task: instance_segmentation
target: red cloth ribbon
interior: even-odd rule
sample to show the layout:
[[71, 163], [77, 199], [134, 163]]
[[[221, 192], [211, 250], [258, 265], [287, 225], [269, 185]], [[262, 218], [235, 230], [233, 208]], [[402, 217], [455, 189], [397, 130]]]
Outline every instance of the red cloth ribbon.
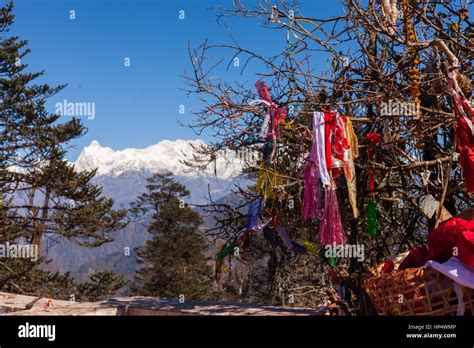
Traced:
[[342, 165], [347, 166], [345, 155], [346, 150], [351, 149], [346, 135], [345, 122], [345, 116], [341, 115], [337, 112], [331, 112], [327, 110], [324, 110], [325, 136], [325, 148], [326, 166], [329, 172], [334, 174], [332, 175], [336, 177], [343, 172], [340, 168], [333, 168], [333, 159], [336, 159], [340, 161]]
[[474, 193], [474, 137], [469, 124], [465, 117], [463, 117], [459, 109], [462, 107], [466, 114], [471, 116], [471, 121], [474, 116], [474, 110], [471, 109], [466, 100], [463, 100], [461, 105], [455, 102], [456, 125], [456, 132], [457, 148], [460, 155], [459, 160], [461, 167], [462, 167], [466, 185], [467, 192]]
[[453, 98], [454, 102], [454, 111], [456, 118], [457, 129], [456, 132], [456, 138], [460, 155], [460, 164], [463, 170], [467, 191], [469, 193], [474, 193], [474, 124], [473, 126], [474, 111], [468, 102], [467, 98], [462, 91], [457, 81], [458, 71], [456, 65], [453, 68], [448, 70], [448, 87]]
[[340, 160], [344, 162], [346, 160], [344, 156], [346, 150], [350, 149], [350, 145], [346, 136], [345, 128], [346, 118], [345, 116], [341, 115], [339, 120], [337, 120], [335, 129], [334, 138], [334, 149], [335, 157]]
[[238, 239], [238, 243], [242, 244], [243, 247], [246, 248], [250, 245], [250, 238], [252, 230], [248, 229], [246, 229], [243, 233]]
[[331, 154], [332, 136], [336, 127], [336, 117], [337, 113], [328, 111], [329, 110], [324, 110], [325, 134], [325, 145], [326, 161], [326, 165], [329, 172], [331, 172], [332, 168], [332, 158]]
[[389, 273], [393, 271], [394, 269], [394, 262], [392, 260], [388, 260], [384, 262], [382, 272], [385, 273]]

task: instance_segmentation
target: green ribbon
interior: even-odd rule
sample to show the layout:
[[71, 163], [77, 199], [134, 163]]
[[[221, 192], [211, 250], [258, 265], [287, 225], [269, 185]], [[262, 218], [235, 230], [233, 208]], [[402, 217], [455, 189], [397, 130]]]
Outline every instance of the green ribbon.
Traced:
[[239, 244], [235, 242], [234, 242], [229, 245], [225, 247], [222, 248], [219, 252], [216, 257], [217, 261], [220, 261], [228, 255], [232, 253], [236, 247], [238, 247]]
[[329, 262], [329, 266], [330, 264], [331, 269], [334, 269], [336, 265], [336, 257], [332, 256], [331, 255]]
[[367, 218], [367, 223], [366, 230], [368, 234], [372, 236], [376, 236], [378, 233], [378, 220], [377, 203], [374, 199], [370, 199], [368, 203]]

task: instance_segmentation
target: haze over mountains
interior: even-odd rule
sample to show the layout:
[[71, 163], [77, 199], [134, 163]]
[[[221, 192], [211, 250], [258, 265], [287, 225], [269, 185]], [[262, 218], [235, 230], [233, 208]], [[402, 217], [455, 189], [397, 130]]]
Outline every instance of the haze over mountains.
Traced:
[[[196, 148], [206, 144], [200, 140], [164, 140], [156, 144], [143, 149], [127, 149], [119, 151], [101, 145], [96, 141], [85, 147], [74, 164], [78, 170], [98, 170], [93, 182], [103, 187], [103, 196], [114, 199], [116, 208], [127, 208], [132, 201], [141, 193], [145, 191], [146, 179], [156, 172], [169, 171], [173, 173], [177, 181], [185, 185], [190, 192], [189, 202], [195, 204], [205, 204], [208, 200], [209, 192], [214, 200], [220, 200], [229, 195], [236, 186], [246, 182], [239, 176], [243, 162], [233, 153], [229, 153], [222, 157], [217, 159], [215, 164], [200, 171], [190, 169], [181, 161], [186, 160], [192, 160]], [[75, 278], [83, 280], [93, 272], [113, 267], [117, 271], [123, 272], [129, 278], [133, 273], [136, 263], [133, 251], [131, 256], [125, 256], [125, 248], [132, 250], [137, 246], [143, 245], [150, 236], [146, 231], [146, 222], [138, 223], [134, 222], [115, 234], [115, 241], [93, 249], [84, 248], [61, 238], [47, 239], [43, 250], [47, 251], [47, 256], [53, 261], [46, 267], [50, 270], [63, 272], [70, 271]]]

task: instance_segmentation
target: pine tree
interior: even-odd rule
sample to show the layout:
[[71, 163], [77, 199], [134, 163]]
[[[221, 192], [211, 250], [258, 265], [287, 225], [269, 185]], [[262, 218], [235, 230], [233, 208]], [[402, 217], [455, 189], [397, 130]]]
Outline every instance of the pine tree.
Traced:
[[185, 187], [175, 181], [170, 173], [163, 174], [159, 173], [148, 179], [147, 191], [138, 197], [137, 201], [132, 204], [132, 211], [135, 216], [148, 216], [152, 219], [147, 230], [154, 237], [143, 247], [138, 249], [138, 261], [142, 266], [136, 273], [132, 291], [141, 295], [169, 297], [174, 298], [184, 294], [185, 299], [196, 300], [206, 299], [210, 292], [212, 271], [206, 256], [207, 246], [203, 237], [198, 233], [199, 227], [202, 223], [200, 216], [181, 200], [190, 194]]
[[67, 121], [62, 121], [61, 115], [48, 113], [45, 102], [62, 90], [65, 86], [51, 87], [46, 84], [39, 84], [34, 81], [44, 72], [31, 73], [27, 71], [27, 66], [24, 62], [26, 56], [30, 51], [27, 47], [28, 42], [9, 35], [9, 29], [14, 21], [12, 1], [0, 8], [0, 244], [10, 243], [29, 244], [37, 248], [37, 254], [43, 256], [38, 261], [16, 258], [0, 258], [0, 290], [24, 293], [38, 293], [44, 296], [48, 295], [48, 282], [54, 285], [54, 291], [61, 293], [63, 297], [68, 297], [72, 281], [68, 275], [60, 277], [38, 269], [45, 260], [41, 248], [45, 235], [62, 237], [88, 247], [94, 247], [113, 240], [113, 232], [122, 228], [125, 224], [126, 211], [116, 211], [112, 209], [114, 201], [101, 197], [102, 189], [91, 182], [96, 172], [79, 172], [65, 159], [66, 149], [70, 142], [84, 134], [86, 130], [79, 120], [74, 118]]
[[128, 283], [125, 280], [123, 275], [108, 270], [106, 271], [98, 272], [90, 276], [89, 281], [77, 285], [77, 292], [80, 296], [79, 301], [96, 301], [104, 298], [115, 293], [124, 286]]

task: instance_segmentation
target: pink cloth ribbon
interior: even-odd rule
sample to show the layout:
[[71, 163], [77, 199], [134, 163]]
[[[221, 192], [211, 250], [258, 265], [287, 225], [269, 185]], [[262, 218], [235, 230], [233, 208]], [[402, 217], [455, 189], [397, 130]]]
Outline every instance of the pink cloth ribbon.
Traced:
[[265, 116], [261, 132], [261, 135], [269, 137], [272, 141], [273, 145], [272, 153], [270, 157], [272, 159], [275, 153], [277, 141], [281, 134], [280, 126], [284, 121], [286, 119], [287, 111], [285, 108], [279, 108], [278, 104], [274, 103], [271, 96], [267, 86], [265, 82], [258, 80], [255, 85], [261, 99], [269, 104], [269, 108]]
[[327, 187], [325, 200], [324, 211], [320, 224], [319, 237], [321, 245], [340, 245], [345, 243], [347, 239], [342, 225], [338, 203], [337, 199], [336, 190], [334, 186]]

